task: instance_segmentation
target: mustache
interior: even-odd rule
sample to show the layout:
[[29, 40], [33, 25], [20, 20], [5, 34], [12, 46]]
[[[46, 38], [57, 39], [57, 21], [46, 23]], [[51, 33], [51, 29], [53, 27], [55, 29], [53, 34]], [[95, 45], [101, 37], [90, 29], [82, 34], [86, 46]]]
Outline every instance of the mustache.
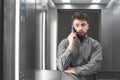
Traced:
[[83, 31], [79, 31], [79, 33], [86, 33]]
[[87, 34], [85, 32], [81, 30], [82, 31], [77, 32], [77, 36], [80, 38], [85, 36]]
[[85, 34], [85, 32], [83, 31], [79, 31], [78, 34]]

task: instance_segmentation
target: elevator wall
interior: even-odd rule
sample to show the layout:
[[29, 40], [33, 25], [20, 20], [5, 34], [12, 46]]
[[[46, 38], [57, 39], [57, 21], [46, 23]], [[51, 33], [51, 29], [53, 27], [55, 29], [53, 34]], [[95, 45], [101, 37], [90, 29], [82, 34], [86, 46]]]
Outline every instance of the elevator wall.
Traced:
[[57, 14], [58, 16], [57, 9], [55, 6], [53, 7], [49, 5], [48, 10], [48, 14], [47, 18], [48, 16], [47, 20], [48, 19], [47, 23], [46, 32], [46, 59], [45, 57], [46, 61], [46, 69], [52, 70], [56, 70], [56, 59], [57, 45], [57, 27], [58, 29], [57, 25], [58, 26], [57, 22], [58, 24], [57, 20], [58, 18]]
[[99, 37], [100, 33], [99, 29], [100, 31], [100, 23], [101, 19], [100, 21], [101, 15], [101, 10], [96, 10], [82, 9], [75, 9], [73, 10], [58, 10], [58, 19], [59, 23], [58, 28], [58, 44], [59, 44], [61, 40], [67, 37], [71, 31], [72, 21], [71, 16], [72, 16], [74, 12], [78, 12], [82, 11], [86, 13], [88, 15], [89, 19], [89, 27], [88, 36], [89, 36], [99, 41], [100, 41]]
[[120, 35], [119, 37], [120, 31], [119, 33], [120, 27], [119, 28], [120, 22], [120, 7], [119, 9], [120, 5], [120, 1], [118, 0], [111, 0], [111, 1], [107, 7], [105, 8], [107, 9], [102, 10], [102, 11], [101, 15], [102, 13], [101, 19], [102, 23], [101, 28], [101, 42], [103, 43], [101, 43], [103, 47], [103, 65], [102, 69], [108, 71], [120, 71], [120, 64], [119, 62], [120, 60], [119, 55], [120, 57], [119, 51], [120, 47], [119, 43], [120, 44], [119, 40], [120, 42]]
[[14, 59], [15, 54], [14, 50], [15, 51], [14, 47], [15, 49], [15, 42], [14, 44], [15, 40], [15, 0], [4, 0], [4, 20], [3, 35], [3, 41], [4, 39], [3, 44], [3, 79], [6, 80], [14, 80], [15, 75], [14, 71], [15, 67], [14, 68], [15, 63], [14, 63], [15, 61], [15, 57]]
[[3, 80], [3, 7], [4, 9], [3, 4], [3, 0], [0, 0], [0, 80]]
[[120, 28], [119, 26], [120, 24], [120, 18], [119, 20], [120, 14], [120, 1], [118, 0], [111, 0], [109, 4], [106, 7], [106, 8], [101, 11], [102, 16], [101, 17], [101, 43], [103, 50], [103, 58], [102, 71], [98, 73], [99, 78], [107, 79], [120, 80], [120, 62], [119, 64], [120, 59], [119, 56], [120, 56], [119, 52], [120, 48], [120, 35], [119, 37], [120, 31], [119, 32]]
[[[37, 26], [36, 25], [36, 4], [35, 0], [32, 1], [32, 2], [29, 0], [21, 0], [20, 5], [20, 36], [19, 40], [20, 38], [19, 43], [20, 44], [19, 51], [19, 66], [20, 66], [19, 68], [20, 72], [19, 79], [21, 80], [25, 79], [23, 80], [35, 80], [35, 76], [36, 62], [35, 60], [36, 56], [37, 49], [36, 48], [36, 40], [37, 42], [36, 37], [39, 37], [37, 36], [39, 35], [36, 36], [36, 31], [39, 31], [39, 27]], [[26, 76], [21, 76], [24, 75]], [[37, 44], [39, 44], [38, 42]]]

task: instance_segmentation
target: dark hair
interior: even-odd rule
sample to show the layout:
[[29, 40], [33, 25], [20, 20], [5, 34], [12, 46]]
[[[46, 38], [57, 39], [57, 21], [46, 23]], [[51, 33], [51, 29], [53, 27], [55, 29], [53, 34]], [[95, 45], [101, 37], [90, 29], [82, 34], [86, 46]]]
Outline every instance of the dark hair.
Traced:
[[88, 24], [88, 17], [86, 13], [82, 12], [75, 12], [72, 17], [72, 23], [75, 19], [82, 20], [86, 20]]

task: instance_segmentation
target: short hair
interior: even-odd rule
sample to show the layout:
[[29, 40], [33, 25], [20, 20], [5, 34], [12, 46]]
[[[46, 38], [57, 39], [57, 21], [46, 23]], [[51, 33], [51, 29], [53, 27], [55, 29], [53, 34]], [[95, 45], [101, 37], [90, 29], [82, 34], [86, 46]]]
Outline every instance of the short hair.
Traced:
[[86, 13], [82, 12], [75, 12], [72, 16], [72, 22], [76, 19], [81, 20], [83, 20], [87, 21], [88, 24], [88, 15]]

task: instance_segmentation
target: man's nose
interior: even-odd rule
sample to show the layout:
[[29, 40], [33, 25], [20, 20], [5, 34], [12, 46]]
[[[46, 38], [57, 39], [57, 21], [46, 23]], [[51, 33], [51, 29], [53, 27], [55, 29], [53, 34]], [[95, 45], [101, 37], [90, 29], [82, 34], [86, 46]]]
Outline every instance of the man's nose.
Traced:
[[83, 30], [83, 28], [80, 24], [79, 29], [79, 31]]

